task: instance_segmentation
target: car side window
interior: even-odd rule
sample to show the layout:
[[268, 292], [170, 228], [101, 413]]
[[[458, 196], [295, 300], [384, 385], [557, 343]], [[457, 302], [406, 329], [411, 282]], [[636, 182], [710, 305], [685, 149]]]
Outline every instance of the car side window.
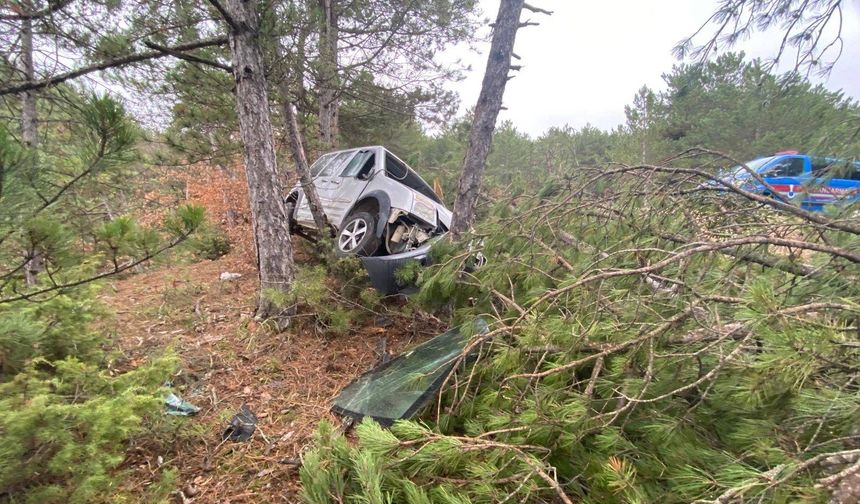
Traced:
[[327, 154], [319, 158], [311, 165], [310, 170], [312, 176], [315, 177], [319, 175], [326, 167], [334, 156], [333, 154]]
[[386, 160], [385, 171], [388, 176], [396, 180], [400, 181], [404, 181], [408, 175], [408, 171], [406, 167], [402, 165], [399, 161], [390, 155], [386, 154]]
[[766, 176], [771, 177], [795, 177], [803, 174], [805, 164], [803, 158], [787, 158], [779, 161], [767, 170]]
[[401, 162], [386, 152], [385, 163], [385, 172], [386, 176], [399, 182], [405, 186], [410, 188], [438, 203], [441, 203], [441, 199], [436, 195], [431, 187], [413, 171]]
[[369, 151], [360, 151], [349, 163], [340, 175], [342, 177], [354, 177], [367, 174], [372, 170], [375, 163], [375, 156], [373, 152]]
[[860, 180], [860, 167], [859, 167], [853, 163], [841, 162], [833, 166], [829, 173], [832, 173], [833, 178], [847, 180]]
[[311, 172], [313, 177], [330, 177], [338, 167], [340, 167], [344, 161], [355, 153], [355, 151], [347, 151], [345, 152], [328, 154], [321, 157], [312, 165]]

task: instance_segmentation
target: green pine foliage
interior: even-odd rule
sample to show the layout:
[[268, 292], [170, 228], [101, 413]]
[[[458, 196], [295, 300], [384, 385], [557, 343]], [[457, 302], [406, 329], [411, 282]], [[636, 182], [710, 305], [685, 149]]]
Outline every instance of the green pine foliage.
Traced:
[[343, 334], [347, 332], [363, 319], [367, 318], [380, 301], [380, 296], [369, 287], [366, 272], [357, 257], [336, 257], [329, 252], [324, 265], [311, 266], [307, 265], [297, 271], [290, 295], [293, 303], [298, 305], [299, 311], [308, 312], [314, 322], [315, 327], [325, 332], [336, 334]]
[[[55, 127], [45, 126], [38, 148], [25, 148], [7, 130], [0, 126], [0, 356], [0, 499], [11, 502], [84, 503], [122, 500], [123, 465], [129, 440], [154, 433], [163, 410], [164, 384], [176, 369], [177, 359], [168, 353], [134, 369], [116, 370], [111, 338], [97, 327], [110, 313], [98, 300], [99, 280], [125, 271], [183, 243], [205, 220], [201, 207], [181, 206], [159, 227], [144, 227], [128, 215], [108, 216], [87, 210], [109, 205], [110, 188], [129, 174], [130, 166], [135, 163], [139, 129], [118, 102], [108, 97], [79, 97], [69, 95], [76, 102], [71, 115], [54, 114]], [[154, 499], [173, 483], [167, 472], [150, 494]]]
[[[150, 258], [185, 241], [205, 221], [202, 208], [181, 205], [165, 222], [163, 228], [142, 227], [129, 215], [106, 216], [91, 212], [91, 208], [106, 205], [106, 187], [112, 187], [136, 159], [135, 146], [139, 139], [138, 128], [119, 103], [108, 97], [92, 96], [81, 100], [73, 115], [64, 118], [63, 126], [47, 131], [47, 141], [35, 149], [24, 149], [7, 129], [0, 128], [0, 233], [1, 296], [3, 300], [49, 292], [56, 286], [74, 285], [104, 274], [106, 270], [123, 271], [131, 265]], [[24, 269], [35, 269], [40, 284], [25, 285]], [[27, 261], [35, 257], [35, 267]]]
[[19, 302], [0, 305], [0, 376], [12, 376], [23, 371], [36, 356], [52, 362], [71, 357], [91, 361], [98, 359], [103, 336], [91, 328], [93, 323], [107, 314], [96, 300], [97, 289], [91, 285], [63, 295], [59, 295], [40, 303]]
[[709, 62], [679, 65], [663, 76], [667, 89], [658, 93], [644, 86], [636, 96], [632, 105], [625, 108], [628, 122], [612, 153], [614, 162], [654, 162], [689, 148], [703, 146], [733, 155], [741, 161], [787, 149], [850, 158], [860, 155], [860, 146], [856, 137], [858, 110], [856, 101], [846, 97], [840, 92], [829, 91], [821, 85], [815, 86], [798, 74], [773, 75], [761, 60], [746, 61], [744, 54], [729, 53]]
[[209, 224], [205, 225], [198, 229], [190, 239], [188, 245], [196, 257], [209, 260], [215, 260], [229, 253], [231, 249], [231, 244], [229, 238], [221, 228]]
[[157, 359], [144, 367], [113, 377], [97, 363], [89, 363], [70, 356], [62, 360], [32, 359], [26, 368], [0, 385], [0, 465], [0, 486], [12, 502], [62, 502], [85, 503], [105, 500], [109, 496], [118, 497], [122, 475], [117, 470], [124, 460], [126, 441], [148, 430], [147, 423], [160, 414], [163, 408], [163, 384], [176, 367], [175, 358]]
[[[830, 493], [816, 483], [827, 474], [820, 466], [802, 467], [817, 457], [852, 448], [860, 415], [856, 377], [860, 356], [856, 338], [860, 237], [727, 195], [686, 195], [676, 189], [694, 187], [697, 179], [667, 186], [670, 177], [643, 170], [624, 172], [608, 167], [568, 169], [534, 196], [509, 191], [483, 208], [485, 218], [462, 246], [441, 241], [433, 250], [434, 265], [420, 273], [417, 301], [430, 310], [451, 310], [454, 324], [481, 317], [495, 321], [477, 349], [478, 360], [449, 383], [438, 406], [434, 401], [416, 421], [402, 421], [387, 431], [369, 420], [358, 426], [354, 445], [324, 423], [301, 472], [306, 502], [560, 502], [560, 492], [580, 503], [710, 502], [727, 495], [726, 501], [824, 502]], [[790, 248], [755, 241], [719, 249], [724, 240], [790, 237], [799, 244]], [[845, 219], [857, 208], [830, 208], [831, 217]], [[490, 261], [476, 270], [470, 261], [479, 249]], [[492, 195], [497, 180], [491, 164], [488, 175]], [[663, 264], [648, 275], [636, 271]], [[706, 243], [714, 249], [688, 252]], [[838, 250], [820, 251], [825, 242]]]

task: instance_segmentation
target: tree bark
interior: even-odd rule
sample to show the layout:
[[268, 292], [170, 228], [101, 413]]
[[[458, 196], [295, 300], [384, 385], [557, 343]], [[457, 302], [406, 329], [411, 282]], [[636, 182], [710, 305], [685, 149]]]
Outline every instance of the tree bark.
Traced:
[[[20, 97], [22, 106], [21, 127], [22, 140], [27, 147], [35, 147], [38, 141], [37, 130], [37, 115], [35, 90], [27, 90], [20, 93]], [[35, 74], [33, 60], [33, 42], [32, 19], [26, 16], [21, 22], [21, 29], [20, 33], [21, 41], [21, 55], [20, 59], [21, 69], [27, 83], [32, 83], [35, 78]]]
[[298, 106], [306, 103], [307, 95], [307, 90], [305, 85], [307, 56], [306, 53], [306, 44], [309, 35], [313, 27], [309, 24], [301, 23], [297, 37], [296, 55], [292, 73], [295, 79], [293, 88], [295, 92], [295, 103]]
[[336, 0], [319, 0], [321, 19], [319, 38], [318, 97], [319, 105], [319, 134], [322, 151], [336, 149], [338, 142], [338, 120], [339, 100], [337, 90], [338, 50], [338, 22], [336, 6]]
[[[38, 140], [38, 128], [35, 90], [29, 90], [19, 93], [22, 108], [20, 126], [22, 143], [29, 148], [37, 147]], [[33, 59], [33, 41], [32, 18], [28, 16], [21, 19], [20, 38], [21, 42], [20, 69], [27, 83], [34, 82], [35, 74]], [[24, 253], [25, 264], [23, 269], [26, 285], [32, 287], [38, 283], [38, 276], [44, 269], [44, 259], [37, 243]]]
[[281, 96], [284, 120], [288, 134], [291, 152], [301, 184], [316, 226], [322, 236], [326, 234], [329, 228], [326, 217], [323, 211], [321, 202], [314, 186], [296, 117], [296, 112], [290, 97], [289, 85], [286, 79], [278, 85]]
[[512, 51], [524, 2], [523, 0], [502, 0], [494, 27], [489, 56], [477, 105], [474, 112], [467, 150], [454, 206], [451, 233], [452, 239], [456, 240], [471, 227], [475, 217], [475, 208], [496, 122], [501, 106], [511, 64]]
[[236, 83], [236, 100], [241, 136], [244, 148], [244, 158], [254, 233], [260, 285], [260, 292], [256, 314], [258, 318], [273, 319], [282, 328], [288, 320], [284, 305], [294, 278], [293, 252], [282, 188], [278, 175], [266, 82], [261, 51], [258, 41], [258, 20], [255, 0], [226, 0], [225, 7], [230, 25], [229, 43], [233, 58], [233, 71]]

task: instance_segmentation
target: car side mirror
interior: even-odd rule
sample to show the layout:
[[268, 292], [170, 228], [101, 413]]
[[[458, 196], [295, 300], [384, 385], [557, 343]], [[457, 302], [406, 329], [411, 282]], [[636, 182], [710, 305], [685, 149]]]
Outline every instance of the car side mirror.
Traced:
[[370, 170], [358, 174], [357, 177], [360, 180], [369, 181], [373, 179], [376, 173], [372, 168]]

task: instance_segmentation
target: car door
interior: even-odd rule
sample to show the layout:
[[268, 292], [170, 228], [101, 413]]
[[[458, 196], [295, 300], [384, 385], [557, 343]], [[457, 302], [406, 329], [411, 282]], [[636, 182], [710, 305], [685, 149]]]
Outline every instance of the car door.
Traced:
[[791, 155], [777, 158], [766, 165], [761, 171], [764, 180], [780, 195], [789, 200], [793, 200], [800, 195], [804, 195], [807, 189], [810, 169], [807, 156]]
[[815, 184], [815, 189], [811, 195], [811, 203], [818, 207], [829, 203], [846, 202], [860, 197], [860, 168], [857, 164], [825, 158], [812, 159], [812, 174]]
[[[357, 151], [351, 150], [326, 154], [322, 156], [310, 167], [311, 175], [324, 212], [329, 222], [336, 223], [341, 221], [333, 219], [331, 214], [333, 203], [333, 190], [337, 184], [332, 184], [332, 179], [338, 176], [347, 162], [354, 156]], [[295, 219], [300, 225], [310, 228], [315, 228], [313, 217], [306, 197], [302, 194], [298, 202], [298, 206], [295, 213]]]
[[347, 212], [351, 209], [364, 191], [370, 180], [369, 175], [375, 170], [377, 157], [374, 149], [359, 149], [349, 159], [341, 164], [338, 169], [329, 176], [321, 178], [321, 183], [317, 185], [321, 200], [325, 197], [326, 215], [330, 222], [339, 228], [341, 224], [347, 216]]

